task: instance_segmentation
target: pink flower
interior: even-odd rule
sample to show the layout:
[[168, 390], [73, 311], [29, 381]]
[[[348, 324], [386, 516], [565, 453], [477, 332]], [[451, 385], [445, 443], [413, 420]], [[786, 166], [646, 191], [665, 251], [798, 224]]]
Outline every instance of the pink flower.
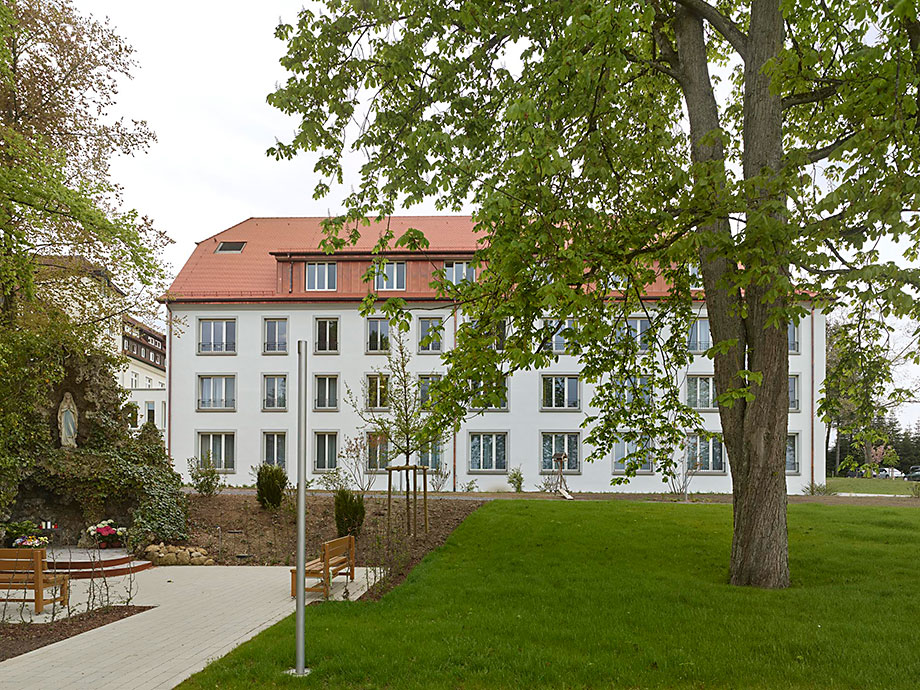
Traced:
[[115, 534], [115, 530], [109, 526], [103, 526], [97, 530], [97, 534], [104, 536], [108, 536], [114, 534]]

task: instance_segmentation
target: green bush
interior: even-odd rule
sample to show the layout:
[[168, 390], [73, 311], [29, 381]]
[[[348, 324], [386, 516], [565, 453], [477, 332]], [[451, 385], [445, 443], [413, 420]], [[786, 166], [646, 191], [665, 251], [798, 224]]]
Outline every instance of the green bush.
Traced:
[[920, 499], [920, 482], [910, 482], [910, 488], [911, 496], [914, 498]]
[[287, 474], [283, 467], [263, 463], [258, 468], [256, 475], [256, 482], [257, 500], [262, 507], [268, 509], [276, 509], [280, 507], [288, 484]]
[[816, 496], [827, 495], [837, 495], [837, 492], [830, 488], [825, 484], [816, 483], [812, 481], [808, 484], [803, 486], [803, 493], [806, 495]]
[[517, 467], [508, 472], [508, 481], [516, 493], [519, 493], [523, 491], [524, 477], [520, 467]]
[[190, 458], [188, 461], [188, 467], [192, 485], [197, 494], [203, 496], [213, 496], [218, 494], [223, 490], [224, 486], [219, 473], [211, 459], [210, 453], [206, 453], [200, 460], [197, 458]]
[[359, 536], [365, 516], [365, 508], [363, 495], [341, 487], [334, 493], [334, 514], [337, 531], [339, 538], [348, 535]]

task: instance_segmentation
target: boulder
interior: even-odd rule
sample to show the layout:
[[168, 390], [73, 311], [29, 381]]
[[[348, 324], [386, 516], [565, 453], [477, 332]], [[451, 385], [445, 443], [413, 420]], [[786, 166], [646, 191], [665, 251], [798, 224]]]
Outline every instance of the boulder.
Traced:
[[205, 566], [212, 566], [216, 563], [215, 562], [212, 558], [208, 558], [204, 563]]
[[175, 553], [167, 553], [161, 557], [163, 558], [158, 559], [157, 565], [175, 565], [177, 562], [177, 557]]
[[188, 550], [179, 550], [176, 554], [178, 565], [188, 565], [191, 559]]
[[204, 565], [206, 559], [200, 555], [195, 557], [191, 558], [191, 565]]

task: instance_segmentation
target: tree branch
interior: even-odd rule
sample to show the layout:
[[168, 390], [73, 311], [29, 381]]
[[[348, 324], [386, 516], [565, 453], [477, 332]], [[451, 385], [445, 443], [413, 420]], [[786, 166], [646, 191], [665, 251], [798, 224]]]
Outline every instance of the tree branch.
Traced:
[[782, 100], [782, 106], [784, 110], [800, 105], [814, 103], [825, 99], [835, 94], [839, 87], [841, 82], [836, 82], [827, 86], [808, 92], [786, 96]]
[[748, 37], [735, 22], [723, 14], [716, 8], [703, 0], [675, 0], [678, 4], [695, 13], [704, 19], [729, 42], [742, 59], [746, 60], [749, 52]]

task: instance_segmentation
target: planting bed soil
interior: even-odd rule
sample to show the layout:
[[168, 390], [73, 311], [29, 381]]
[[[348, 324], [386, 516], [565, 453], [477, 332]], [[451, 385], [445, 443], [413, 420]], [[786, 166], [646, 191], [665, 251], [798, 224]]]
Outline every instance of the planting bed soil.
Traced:
[[[260, 508], [253, 493], [227, 493], [210, 497], [190, 495], [190, 543], [205, 548], [218, 565], [295, 565], [296, 529], [294, 502], [289, 495], [277, 511]], [[389, 550], [387, 544], [386, 496], [373, 495], [365, 499], [366, 517], [356, 544], [357, 566], [389, 566], [391, 571], [385, 587], [374, 589], [368, 596], [372, 598], [402, 581], [406, 575], [428, 552], [442, 544], [450, 533], [471, 513], [485, 502], [480, 500], [438, 499], [429, 501], [429, 533], [425, 533], [423, 525], [424, 514], [421, 496], [418, 501], [418, 534], [414, 537], [406, 537], [405, 499], [393, 498], [392, 531]], [[323, 542], [337, 537], [332, 495], [309, 494], [307, 498], [306, 521], [307, 553], [308, 559], [319, 555]]]
[[0, 623], [0, 662], [5, 660], [99, 627], [153, 608], [149, 606], [112, 606], [78, 614], [48, 623]]

